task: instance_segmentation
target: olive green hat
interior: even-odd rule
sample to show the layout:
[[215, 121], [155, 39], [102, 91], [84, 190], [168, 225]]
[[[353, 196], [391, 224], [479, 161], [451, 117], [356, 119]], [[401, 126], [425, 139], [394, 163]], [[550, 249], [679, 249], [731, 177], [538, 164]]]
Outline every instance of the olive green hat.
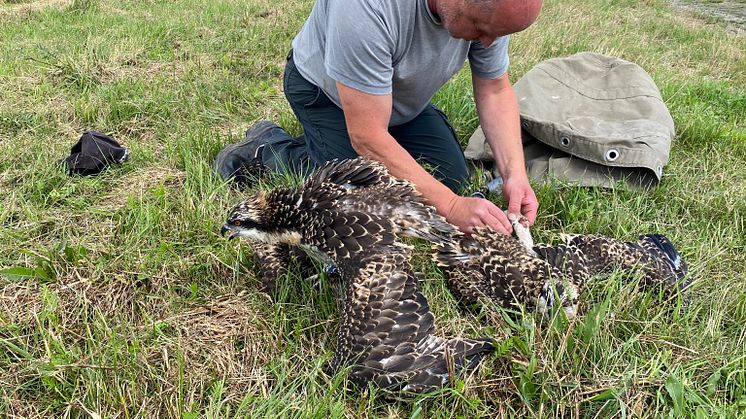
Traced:
[[[520, 109], [527, 172], [534, 181], [555, 178], [579, 185], [611, 187], [623, 180], [632, 188], [643, 188], [653, 186], [661, 179], [663, 168], [668, 162], [670, 148], [675, 132], [673, 120], [652, 78], [638, 65], [621, 59], [584, 51], [568, 57], [547, 60], [538, 64], [515, 83], [514, 88]], [[480, 126], [470, 138], [465, 154], [467, 158], [475, 160], [494, 160]]]

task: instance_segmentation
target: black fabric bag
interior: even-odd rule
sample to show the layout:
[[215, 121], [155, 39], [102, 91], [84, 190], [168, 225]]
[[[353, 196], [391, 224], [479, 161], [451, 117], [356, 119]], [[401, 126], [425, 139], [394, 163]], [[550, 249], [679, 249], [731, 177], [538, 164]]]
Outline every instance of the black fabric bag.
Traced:
[[106, 168], [112, 163], [122, 163], [128, 159], [128, 152], [115, 140], [111, 137], [96, 131], [86, 131], [71, 149], [71, 155], [64, 159], [63, 162], [70, 174], [89, 175], [94, 175], [99, 173]]

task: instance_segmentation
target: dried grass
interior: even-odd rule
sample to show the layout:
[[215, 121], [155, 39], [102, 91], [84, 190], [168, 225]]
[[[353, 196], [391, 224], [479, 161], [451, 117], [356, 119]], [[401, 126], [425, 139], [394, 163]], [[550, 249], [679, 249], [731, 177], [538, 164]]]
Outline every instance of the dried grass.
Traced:
[[[95, 313], [114, 323], [127, 323], [133, 321], [137, 310], [136, 303], [137, 288], [125, 278], [116, 279], [102, 285], [82, 279], [70, 283], [60, 282], [44, 285], [33, 281], [4, 283], [0, 292], [0, 327], [36, 328], [43, 319], [53, 316], [63, 329], [74, 333], [79, 331], [90, 318], [81, 316], [85, 313]], [[45, 295], [50, 296], [45, 301]]]
[[227, 398], [232, 399], [252, 394], [262, 397], [268, 397], [274, 379], [265, 367], [279, 351], [282, 344], [277, 336], [267, 332], [270, 328], [255, 308], [246, 302], [244, 293], [213, 298], [209, 304], [188, 306], [184, 310], [159, 321], [170, 326], [174, 338], [167, 340], [146, 355], [146, 362], [163, 370], [165, 386], [173, 385], [179, 381], [179, 374], [183, 374], [183, 379], [192, 386], [203, 388], [217, 380], [225, 380], [228, 389]]
[[37, 0], [32, 2], [15, 4], [8, 4], [0, 3], [4, 7], [0, 9], [0, 16], [20, 16], [44, 10], [50, 8], [54, 8], [63, 9], [69, 6], [73, 3], [73, 0]]
[[182, 186], [186, 178], [186, 173], [166, 166], [158, 167], [153, 166], [142, 168], [129, 172], [118, 178], [112, 183], [112, 187], [109, 192], [102, 196], [100, 200], [94, 207], [99, 210], [114, 212], [124, 207], [129, 199], [133, 198], [141, 200], [147, 193], [151, 189], [159, 185], [163, 185], [168, 188], [176, 190]]

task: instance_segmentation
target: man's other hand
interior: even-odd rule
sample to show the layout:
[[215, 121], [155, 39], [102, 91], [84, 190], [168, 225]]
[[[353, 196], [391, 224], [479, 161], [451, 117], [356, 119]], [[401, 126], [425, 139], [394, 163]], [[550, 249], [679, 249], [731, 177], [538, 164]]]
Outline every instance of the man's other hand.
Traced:
[[474, 197], [455, 196], [451, 201], [449, 209], [446, 214], [446, 219], [451, 223], [455, 225], [464, 233], [471, 234], [475, 227], [488, 226], [500, 233], [508, 235], [512, 233], [512, 227], [510, 222], [504, 212], [498, 208], [495, 204], [486, 199]]
[[538, 202], [534, 192], [526, 176], [522, 176], [505, 180], [503, 184], [503, 194], [508, 203], [508, 214], [524, 215], [532, 226], [537, 214], [538, 206]]

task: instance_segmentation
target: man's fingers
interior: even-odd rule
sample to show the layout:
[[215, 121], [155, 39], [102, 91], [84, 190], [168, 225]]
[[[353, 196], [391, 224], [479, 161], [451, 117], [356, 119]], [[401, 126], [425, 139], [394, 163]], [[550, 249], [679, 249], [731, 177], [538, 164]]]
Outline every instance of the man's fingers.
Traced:
[[493, 204], [489, 208], [490, 222], [486, 223], [495, 230], [503, 234], [510, 235], [512, 232], [512, 226], [505, 213]]
[[521, 207], [521, 200], [515, 199], [514, 199], [509, 202], [507, 213], [512, 214], [520, 215], [522, 214]]
[[530, 201], [522, 206], [522, 212], [524, 216], [528, 219], [530, 224], [533, 225], [535, 221], [537, 215], [538, 207], [538, 202], [535, 200]]
[[527, 178], [523, 177], [506, 180], [503, 186], [503, 194], [508, 202], [508, 213], [519, 215], [523, 215], [528, 221], [532, 225], [535, 221], [537, 215], [538, 205], [539, 205], [535, 194], [529, 183]]
[[509, 202], [508, 209], [509, 214], [523, 215], [529, 222], [529, 224], [533, 225], [537, 214], [538, 207], [538, 203], [534, 195], [531, 194], [520, 199], [514, 199]]

